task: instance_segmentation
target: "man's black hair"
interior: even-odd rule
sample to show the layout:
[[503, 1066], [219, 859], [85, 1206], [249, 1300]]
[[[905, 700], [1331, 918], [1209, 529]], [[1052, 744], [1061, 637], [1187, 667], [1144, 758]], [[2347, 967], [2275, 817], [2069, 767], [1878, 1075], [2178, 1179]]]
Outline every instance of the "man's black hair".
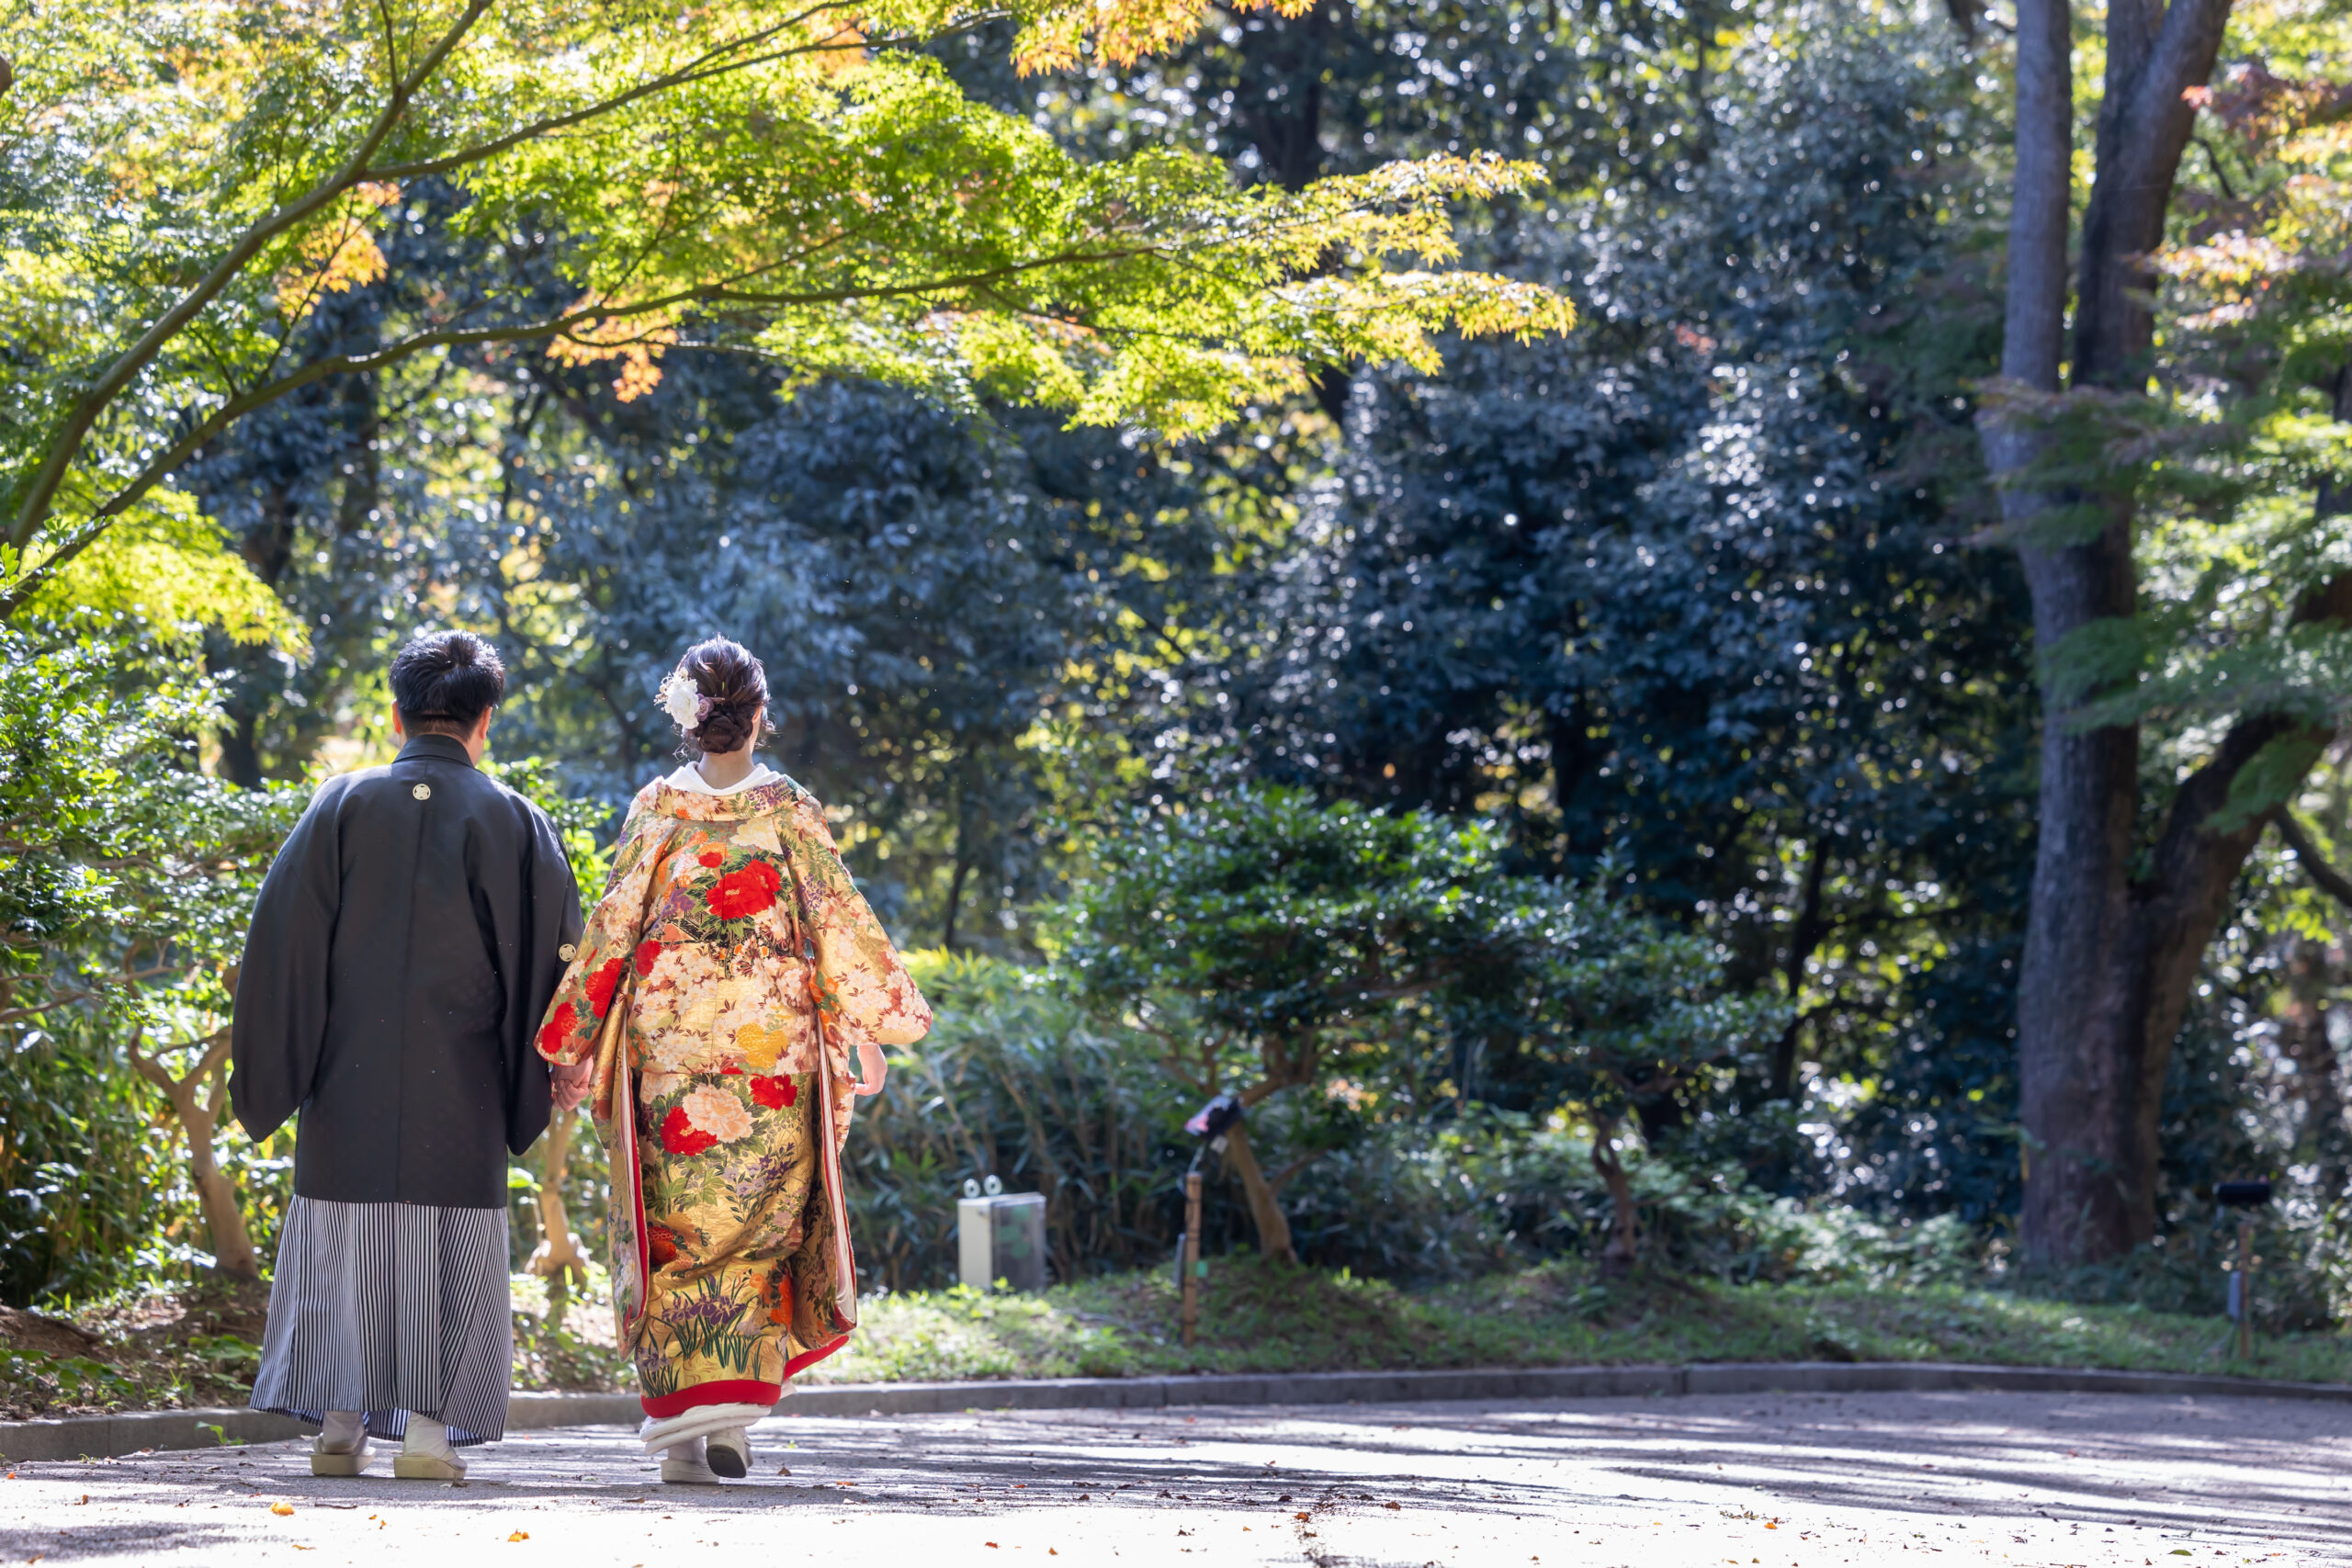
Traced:
[[492, 645], [467, 631], [450, 631], [420, 635], [404, 646], [390, 666], [390, 683], [403, 727], [409, 734], [441, 734], [462, 738], [470, 734], [483, 714], [502, 699], [506, 680], [501, 659]]

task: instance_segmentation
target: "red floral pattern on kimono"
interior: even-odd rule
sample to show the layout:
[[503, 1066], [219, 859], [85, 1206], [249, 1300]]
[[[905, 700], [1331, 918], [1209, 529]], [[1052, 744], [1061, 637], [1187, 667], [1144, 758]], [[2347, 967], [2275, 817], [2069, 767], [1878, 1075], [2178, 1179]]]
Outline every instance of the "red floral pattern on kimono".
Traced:
[[695, 795], [656, 782], [632, 802], [606, 886], [537, 1041], [549, 1062], [574, 1064], [597, 1053], [617, 998], [616, 1038], [604, 1048], [594, 1105], [608, 1146], [624, 1138], [635, 1157], [616, 1160], [610, 1233], [616, 1315], [638, 1365], [648, 1413], [666, 1416], [698, 1404], [773, 1401], [793, 1371], [840, 1347], [854, 1324], [857, 1292], [838, 1160], [854, 1105], [851, 1063], [859, 1043], [910, 1044], [928, 1032], [932, 1015], [897, 953], [842, 863], [819, 803], [792, 781], [782, 780], [726, 795]]

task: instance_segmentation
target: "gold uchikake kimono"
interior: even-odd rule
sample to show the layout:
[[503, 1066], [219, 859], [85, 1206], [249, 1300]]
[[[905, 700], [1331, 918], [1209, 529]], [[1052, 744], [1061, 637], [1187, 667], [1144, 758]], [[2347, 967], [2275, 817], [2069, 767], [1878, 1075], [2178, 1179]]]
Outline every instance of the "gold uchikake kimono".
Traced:
[[537, 1037], [539, 1053], [553, 1064], [597, 1063], [588, 1102], [611, 1157], [610, 1260], [620, 1340], [635, 1359], [647, 1416], [662, 1420], [707, 1404], [774, 1404], [793, 1374], [840, 1348], [855, 1324], [857, 1292], [839, 1161], [853, 1107], [852, 1054], [861, 1043], [910, 1044], [928, 1032], [931, 1012], [836, 852], [820, 804], [796, 783], [784, 778], [723, 795], [695, 794], [656, 781], [632, 801], [607, 886]]

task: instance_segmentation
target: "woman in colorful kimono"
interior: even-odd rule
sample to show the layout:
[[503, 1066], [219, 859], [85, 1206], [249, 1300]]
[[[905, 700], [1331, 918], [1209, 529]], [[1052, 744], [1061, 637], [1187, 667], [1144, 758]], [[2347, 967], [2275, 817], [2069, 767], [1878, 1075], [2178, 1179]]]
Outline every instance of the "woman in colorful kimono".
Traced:
[[612, 1160], [611, 1262], [618, 1330], [639, 1372], [647, 1451], [662, 1452], [664, 1481], [707, 1483], [748, 1472], [747, 1427], [770, 1411], [796, 1372], [842, 1347], [854, 1325], [858, 1299], [839, 1164], [854, 1096], [877, 1092], [886, 1074], [881, 1048], [921, 1040], [931, 1011], [836, 852], [821, 806], [794, 781], [754, 761], [753, 751], [768, 733], [764, 671], [740, 645], [716, 638], [693, 648], [662, 688], [662, 701], [699, 761], [648, 785], [631, 803], [607, 885], [538, 1035], [538, 1050], [556, 1066], [559, 1105], [588, 1100]]

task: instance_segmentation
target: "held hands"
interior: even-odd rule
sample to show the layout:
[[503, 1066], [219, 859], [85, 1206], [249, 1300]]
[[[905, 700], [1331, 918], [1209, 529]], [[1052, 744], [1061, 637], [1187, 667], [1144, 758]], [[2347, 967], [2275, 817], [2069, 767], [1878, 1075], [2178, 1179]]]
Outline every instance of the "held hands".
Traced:
[[859, 1043], [859, 1081], [855, 1088], [855, 1094], [862, 1097], [876, 1094], [882, 1089], [888, 1072], [887, 1063], [879, 1046], [871, 1041]]
[[584, 1060], [570, 1066], [550, 1066], [550, 1086], [554, 1110], [566, 1112], [575, 1110], [586, 1096], [593, 1074], [593, 1062]]

